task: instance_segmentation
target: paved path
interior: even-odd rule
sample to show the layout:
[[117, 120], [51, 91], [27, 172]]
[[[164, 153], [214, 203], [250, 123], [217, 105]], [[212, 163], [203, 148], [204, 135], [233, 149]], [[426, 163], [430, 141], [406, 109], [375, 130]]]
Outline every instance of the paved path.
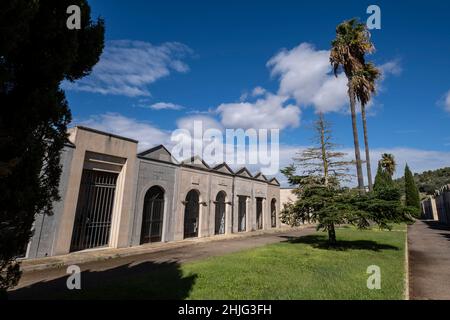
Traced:
[[[177, 264], [192, 261], [258, 247], [273, 243], [285, 241], [289, 238], [304, 236], [315, 232], [315, 227], [309, 226], [304, 228], [292, 230], [288, 229], [282, 231], [256, 235], [248, 234], [248, 236], [228, 239], [209, 241], [188, 242], [161, 250], [105, 260], [94, 261], [77, 264], [82, 270], [83, 284], [88, 287], [108, 280], [108, 279], [121, 277], [125, 278], [131, 275], [135, 275], [140, 272], [151, 272], [152, 268], [164, 265]], [[9, 292], [10, 299], [45, 299], [47, 293], [51, 293], [52, 297], [57, 291], [67, 291], [66, 284], [66, 265], [42, 270], [25, 271], [18, 286], [13, 290]]]
[[434, 221], [425, 220], [427, 221], [417, 221], [415, 224], [408, 227], [408, 237], [410, 277], [410, 299], [450, 299], [450, 227], [444, 226]]

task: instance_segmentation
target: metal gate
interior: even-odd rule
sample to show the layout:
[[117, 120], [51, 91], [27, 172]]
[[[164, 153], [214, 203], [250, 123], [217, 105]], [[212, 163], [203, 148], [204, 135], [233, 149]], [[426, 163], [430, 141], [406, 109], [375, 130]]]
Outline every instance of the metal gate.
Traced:
[[219, 193], [216, 198], [215, 205], [215, 234], [217, 235], [226, 233], [225, 232], [225, 196], [224, 192], [219, 192]]
[[71, 251], [76, 251], [98, 247], [108, 246], [110, 233], [115, 191], [118, 174], [113, 173], [88, 170], [83, 170], [74, 226], [71, 245]]
[[164, 209], [164, 191], [156, 186], [149, 189], [145, 195], [142, 226], [141, 233], [141, 244], [153, 242], [157, 242], [161, 241], [162, 236], [162, 232]]
[[199, 196], [196, 190], [191, 190], [188, 194], [186, 198], [185, 204], [184, 225], [184, 238], [190, 238], [198, 236], [199, 212]]
[[247, 197], [243, 196], [238, 196], [238, 232], [241, 232], [246, 231], [246, 205]]
[[277, 226], [276, 215], [276, 201], [274, 198], [271, 203], [271, 224], [272, 228], [275, 228]]
[[262, 208], [263, 199], [261, 198], [257, 198], [256, 208], [257, 228], [259, 230], [263, 228], [262, 214], [263, 206]]

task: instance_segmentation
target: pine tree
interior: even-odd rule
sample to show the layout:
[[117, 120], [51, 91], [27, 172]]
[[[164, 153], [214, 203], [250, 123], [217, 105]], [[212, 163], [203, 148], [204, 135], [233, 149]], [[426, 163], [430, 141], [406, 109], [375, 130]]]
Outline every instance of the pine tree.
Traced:
[[[1, 0], [0, 5], [0, 253], [0, 298], [5, 295], [6, 289], [16, 285], [20, 277], [20, 267], [15, 257], [22, 255], [32, 235], [32, 225], [37, 214], [52, 214], [52, 203], [59, 199], [58, 188], [61, 173], [60, 158], [61, 151], [67, 141], [67, 126], [71, 120], [71, 113], [64, 92], [60, 86], [64, 80], [75, 81], [89, 74], [93, 67], [98, 61], [104, 47], [104, 24], [102, 18], [92, 22], [90, 15], [90, 7], [86, 0]], [[70, 30], [67, 26], [67, 8], [73, 4], [80, 8], [81, 23], [80, 29]]]
[[408, 206], [414, 207], [420, 209], [420, 197], [419, 192], [417, 187], [412, 173], [407, 164], [406, 163], [404, 176], [405, 184], [405, 205]]
[[[332, 142], [330, 125], [324, 118], [323, 114], [320, 114], [314, 126], [316, 134], [313, 140], [314, 146], [306, 149], [302, 152], [294, 159], [295, 163], [281, 171], [283, 172], [291, 184], [296, 186], [294, 193], [298, 195], [298, 200], [293, 204], [284, 207], [281, 217], [283, 222], [295, 226], [306, 221], [304, 220], [318, 222], [318, 229], [325, 230], [328, 232], [329, 241], [332, 245], [336, 243], [336, 238], [335, 225], [346, 223], [346, 213], [348, 209], [346, 203], [342, 200], [345, 195], [345, 191], [340, 187], [341, 182], [351, 179], [349, 173], [349, 166], [354, 162], [344, 160], [346, 154], [341, 152], [335, 151], [337, 145]], [[298, 169], [302, 171], [302, 175], [295, 175]]]

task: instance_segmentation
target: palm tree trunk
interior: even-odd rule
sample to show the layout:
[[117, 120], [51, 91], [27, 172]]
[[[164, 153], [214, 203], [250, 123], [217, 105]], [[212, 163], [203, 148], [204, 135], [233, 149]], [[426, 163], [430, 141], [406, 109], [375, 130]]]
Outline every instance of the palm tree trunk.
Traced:
[[363, 125], [364, 137], [365, 149], [366, 159], [367, 175], [368, 181], [369, 191], [373, 191], [372, 176], [371, 172], [370, 153], [368, 141], [367, 125], [366, 114], [365, 105], [361, 104], [361, 110]]
[[361, 193], [365, 193], [364, 180], [362, 170], [360, 150], [359, 144], [357, 124], [355, 105], [356, 103], [355, 99], [354, 90], [351, 84], [351, 78], [348, 85], [349, 89], [348, 91], [350, 100], [351, 117], [352, 119], [353, 134], [355, 153], [356, 167], [357, 171], [358, 187]]

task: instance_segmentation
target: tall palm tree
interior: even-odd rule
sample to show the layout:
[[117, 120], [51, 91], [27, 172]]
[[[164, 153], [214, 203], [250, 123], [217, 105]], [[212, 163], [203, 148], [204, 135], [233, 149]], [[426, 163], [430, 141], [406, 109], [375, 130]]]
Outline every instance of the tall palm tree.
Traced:
[[332, 42], [332, 46], [330, 54], [330, 61], [335, 75], [337, 78], [340, 68], [342, 68], [348, 80], [348, 93], [349, 97], [352, 122], [356, 165], [358, 181], [358, 187], [362, 193], [365, 190], [362, 169], [360, 152], [356, 116], [355, 103], [356, 105], [355, 89], [352, 81], [354, 74], [363, 69], [365, 62], [365, 54], [373, 52], [374, 47], [370, 40], [370, 35], [365, 25], [356, 19], [351, 19], [338, 25], [336, 29], [336, 37]]
[[384, 170], [392, 177], [395, 172], [396, 168], [396, 163], [394, 155], [386, 153], [383, 153], [381, 158], [380, 163]]
[[376, 93], [376, 82], [380, 77], [381, 73], [375, 66], [373, 63], [369, 62], [369, 63], [364, 64], [363, 69], [356, 72], [355, 73], [352, 79], [352, 85], [355, 89], [355, 93], [356, 97], [360, 103], [361, 107], [361, 112], [363, 125], [364, 139], [366, 159], [367, 175], [369, 188], [369, 192], [373, 190], [372, 175], [371, 170], [370, 153], [368, 141], [367, 125], [366, 112], [366, 106], [369, 102], [371, 98], [372, 94]]

